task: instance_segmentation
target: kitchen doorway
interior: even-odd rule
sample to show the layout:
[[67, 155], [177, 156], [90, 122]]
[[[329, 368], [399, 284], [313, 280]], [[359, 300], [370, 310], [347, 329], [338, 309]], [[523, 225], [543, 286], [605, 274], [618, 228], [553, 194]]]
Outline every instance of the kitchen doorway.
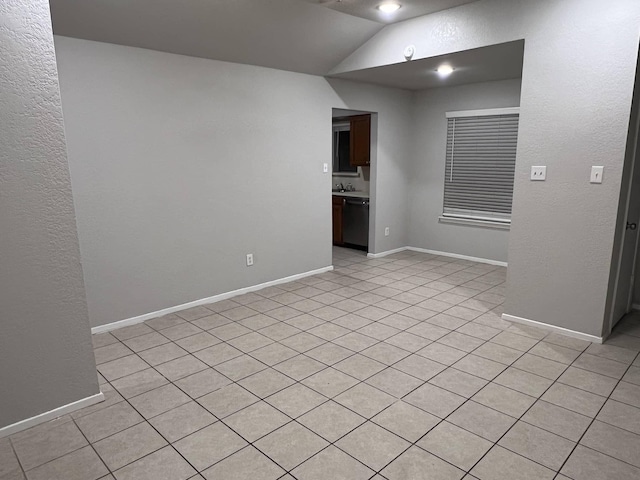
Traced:
[[632, 105], [622, 182], [616, 231], [614, 252], [612, 264], [608, 308], [610, 312], [608, 320], [605, 324], [605, 336], [611, 333], [616, 324], [640, 302], [640, 284], [637, 280], [639, 258], [638, 251], [640, 240], [639, 228], [640, 222], [640, 57], [636, 72], [636, 80]]
[[377, 154], [377, 116], [375, 112], [333, 108], [332, 113], [332, 160], [331, 164], [332, 194], [332, 245], [336, 248], [360, 251], [366, 255], [373, 247], [374, 237], [375, 179], [375, 170]]

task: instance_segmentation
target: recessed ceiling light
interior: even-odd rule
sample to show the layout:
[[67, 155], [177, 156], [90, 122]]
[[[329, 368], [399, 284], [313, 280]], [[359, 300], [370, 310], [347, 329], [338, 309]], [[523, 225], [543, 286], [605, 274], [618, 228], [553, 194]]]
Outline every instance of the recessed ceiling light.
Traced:
[[381, 12], [386, 13], [392, 13], [396, 11], [401, 8], [401, 5], [397, 3], [393, 2], [386, 2], [381, 4], [377, 7]]
[[438, 67], [436, 71], [442, 77], [446, 77], [450, 75], [454, 70], [453, 66], [447, 65], [446, 64]]

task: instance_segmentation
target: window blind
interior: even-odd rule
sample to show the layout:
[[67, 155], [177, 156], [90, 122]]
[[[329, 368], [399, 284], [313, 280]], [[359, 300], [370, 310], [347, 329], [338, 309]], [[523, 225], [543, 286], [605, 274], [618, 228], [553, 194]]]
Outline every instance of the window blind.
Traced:
[[446, 158], [444, 193], [444, 216], [477, 218], [498, 221], [509, 221], [511, 213], [519, 116], [517, 113], [499, 114], [479, 114], [468, 115], [448, 115]]

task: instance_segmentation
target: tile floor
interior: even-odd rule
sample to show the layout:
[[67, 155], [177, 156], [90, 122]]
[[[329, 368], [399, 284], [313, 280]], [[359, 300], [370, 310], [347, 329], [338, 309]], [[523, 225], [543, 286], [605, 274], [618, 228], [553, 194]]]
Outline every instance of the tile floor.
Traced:
[[105, 402], [0, 440], [0, 479], [54, 479], [77, 480], [277, 479], [500, 480], [529, 479], [619, 480], [640, 478], [640, 314], [624, 319], [606, 345], [596, 345], [501, 321], [505, 268], [409, 252], [370, 261], [360, 252], [335, 248], [334, 271], [93, 337]]

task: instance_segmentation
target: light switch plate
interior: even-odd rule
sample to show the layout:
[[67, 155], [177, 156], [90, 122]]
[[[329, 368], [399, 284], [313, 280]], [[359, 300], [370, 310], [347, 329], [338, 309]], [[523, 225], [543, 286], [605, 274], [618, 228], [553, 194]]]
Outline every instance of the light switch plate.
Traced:
[[328, 163], [324, 163], [323, 166], [323, 173], [328, 173]]
[[532, 181], [542, 181], [546, 180], [546, 166], [532, 166], [531, 169], [531, 177], [530, 177]]
[[592, 166], [591, 171], [590, 183], [594, 183], [598, 184], [602, 183], [603, 178], [604, 168], [603, 166]]

